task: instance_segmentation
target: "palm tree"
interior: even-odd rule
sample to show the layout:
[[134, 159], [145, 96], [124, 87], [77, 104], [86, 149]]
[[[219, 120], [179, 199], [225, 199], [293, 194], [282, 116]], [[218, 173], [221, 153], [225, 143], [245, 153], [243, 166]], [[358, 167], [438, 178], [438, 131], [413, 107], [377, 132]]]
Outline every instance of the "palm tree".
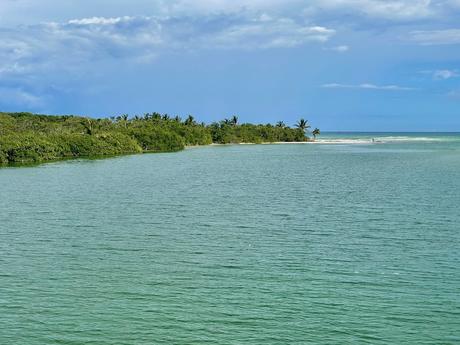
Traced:
[[222, 122], [222, 124], [227, 125], [229, 125], [233, 122], [229, 119], [224, 119]]
[[217, 122], [213, 122], [209, 127], [210, 127], [215, 130], [218, 130], [221, 126], [221, 124]]
[[181, 117], [177, 116], [175, 116], [173, 120], [176, 122], [181, 122], [182, 121]]
[[86, 121], [83, 121], [82, 124], [84, 126], [86, 133], [86, 134], [91, 135], [95, 134], [94, 133], [94, 120], [93, 120], [89, 118], [85, 118]]
[[187, 125], [194, 125], [195, 123], [194, 117], [191, 115], [189, 115], [185, 121], [184, 124]]
[[170, 116], [168, 114], [164, 114], [162, 118], [162, 119], [166, 121], [170, 120]]
[[320, 129], [316, 128], [312, 131], [313, 137], [314, 135], [314, 140], [316, 140], [316, 136], [321, 134]]
[[127, 127], [127, 124], [129, 115], [125, 114], [123, 114], [121, 115], [116, 117], [116, 122], [122, 123], [125, 128]]
[[302, 129], [304, 132], [310, 128], [312, 127], [308, 124], [308, 120], [301, 118], [296, 124], [295, 126], [298, 128]]
[[283, 121], [279, 121], [276, 123], [276, 127], [283, 128], [286, 126], [284, 122]]
[[235, 126], [238, 124], [238, 118], [235, 114], [231, 119], [231, 121], [230, 119], [232, 125]]

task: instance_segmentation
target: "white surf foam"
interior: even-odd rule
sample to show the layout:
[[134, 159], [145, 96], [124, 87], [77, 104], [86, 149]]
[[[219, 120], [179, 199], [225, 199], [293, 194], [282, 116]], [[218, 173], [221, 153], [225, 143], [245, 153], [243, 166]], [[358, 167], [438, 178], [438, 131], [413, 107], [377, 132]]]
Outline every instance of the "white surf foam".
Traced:
[[425, 137], [399, 136], [393, 136], [379, 137], [377, 136], [372, 138], [331, 138], [317, 139], [316, 143], [321, 144], [372, 144], [387, 143], [410, 142], [436, 142], [445, 141], [445, 138]]

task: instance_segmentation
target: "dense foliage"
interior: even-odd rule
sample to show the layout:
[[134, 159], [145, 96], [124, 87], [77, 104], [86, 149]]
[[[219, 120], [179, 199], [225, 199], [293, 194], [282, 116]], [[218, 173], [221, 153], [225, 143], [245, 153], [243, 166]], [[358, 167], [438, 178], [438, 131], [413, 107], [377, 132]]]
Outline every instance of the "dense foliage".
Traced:
[[167, 115], [155, 113], [130, 118], [126, 115], [108, 119], [97, 119], [75, 116], [58, 116], [36, 115], [28, 113], [0, 113], [0, 164], [15, 163], [30, 163], [77, 157], [95, 157], [144, 152], [168, 152], [182, 150], [185, 146], [196, 145], [207, 145], [213, 143], [250, 143], [306, 141], [305, 131], [309, 128], [307, 122], [303, 120], [297, 124], [297, 128], [291, 128], [280, 122], [276, 125], [268, 125], [239, 124], [236, 116], [208, 126], [203, 123], [199, 124], [191, 115], [183, 121], [178, 117], [171, 118]]

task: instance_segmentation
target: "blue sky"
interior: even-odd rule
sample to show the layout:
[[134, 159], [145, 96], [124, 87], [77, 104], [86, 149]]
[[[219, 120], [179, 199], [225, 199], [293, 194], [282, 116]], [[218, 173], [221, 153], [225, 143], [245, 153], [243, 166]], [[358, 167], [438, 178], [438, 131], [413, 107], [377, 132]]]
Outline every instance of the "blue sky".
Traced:
[[243, 122], [272, 122], [283, 120], [290, 125], [302, 116], [323, 130], [438, 131], [460, 131], [460, 0], [230, 0], [86, 0], [72, 1], [50, 0], [1, 0], [0, 9], [0, 109], [4, 111], [27, 111], [55, 114], [79, 114], [93, 116], [111, 116], [123, 113], [138, 114], [155, 111], [184, 116], [191, 114], [206, 122], [237, 114]]

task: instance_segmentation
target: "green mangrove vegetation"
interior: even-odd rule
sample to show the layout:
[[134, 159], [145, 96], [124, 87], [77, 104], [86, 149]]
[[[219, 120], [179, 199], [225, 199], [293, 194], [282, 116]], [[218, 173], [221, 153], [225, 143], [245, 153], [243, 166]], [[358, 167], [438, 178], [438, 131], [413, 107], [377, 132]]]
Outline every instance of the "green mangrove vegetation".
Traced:
[[[170, 152], [182, 150], [187, 146], [204, 145], [212, 144], [290, 142], [308, 141], [307, 132], [310, 126], [306, 120], [302, 119], [292, 128], [279, 121], [276, 125], [239, 123], [237, 116], [207, 125], [203, 123], [198, 123], [192, 115], [183, 120], [179, 116], [171, 117], [166, 114], [152, 113], [131, 117], [123, 115], [117, 117], [93, 119], [88, 117], [37, 115], [29, 113], [0, 113], [0, 164], [23, 163], [34, 163], [62, 159], [82, 157], [98, 157], [147, 152]], [[320, 133], [315, 130], [314, 137]]]

